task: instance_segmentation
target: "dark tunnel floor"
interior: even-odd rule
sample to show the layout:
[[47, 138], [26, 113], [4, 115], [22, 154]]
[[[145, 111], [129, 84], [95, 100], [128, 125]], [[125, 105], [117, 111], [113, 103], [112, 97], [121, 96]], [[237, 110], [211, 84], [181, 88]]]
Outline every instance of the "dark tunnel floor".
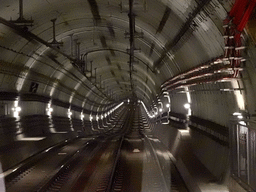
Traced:
[[[186, 180], [195, 181], [200, 185], [200, 189], [195, 187], [193, 192], [199, 191], [204, 188], [207, 191], [217, 191], [214, 189], [219, 189], [219, 191], [226, 191], [226, 187], [215, 183], [209, 183], [209, 178], [212, 178], [201, 164], [191, 152], [189, 147], [181, 155], [177, 161], [172, 155], [157, 138], [153, 137], [146, 120], [142, 118], [140, 110], [129, 110], [127, 118], [122, 114], [123, 125], [122, 129], [114, 128], [117, 132], [121, 130], [121, 136], [113, 136], [78, 138], [72, 140], [66, 140], [64, 136], [55, 135], [55, 139], [59, 137], [60, 144], [55, 147], [51, 143], [49, 138], [39, 141], [25, 141], [21, 142], [25, 148], [17, 148], [11, 145], [7, 146], [1, 156], [6, 162], [11, 162], [13, 158], [18, 157], [23, 154], [28, 155], [29, 147], [35, 145], [39, 146], [38, 142], [45, 145], [41, 145], [42, 152], [29, 158], [22, 163], [5, 169], [7, 191], [71, 191], [99, 191], [147, 192], [188, 191], [185, 185]], [[189, 137], [183, 137], [182, 144], [189, 146]], [[183, 175], [186, 167], [190, 168]], [[175, 163], [179, 164], [178, 169], [176, 169]], [[180, 175], [179, 169], [184, 172]], [[184, 159], [181, 162], [180, 158]]]

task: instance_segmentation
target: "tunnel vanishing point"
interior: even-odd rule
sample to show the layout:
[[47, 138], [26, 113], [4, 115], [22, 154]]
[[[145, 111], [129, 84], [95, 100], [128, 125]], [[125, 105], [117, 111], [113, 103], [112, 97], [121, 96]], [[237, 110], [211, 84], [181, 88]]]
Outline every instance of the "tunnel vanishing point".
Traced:
[[[83, 142], [88, 143], [87, 156], [102, 163], [97, 165], [91, 175], [104, 170], [110, 161], [113, 168], [129, 173], [128, 179], [123, 179], [119, 191], [176, 191], [167, 184], [169, 176], [175, 178], [174, 174], [168, 176], [164, 161], [160, 158], [170, 158], [188, 191], [229, 191], [233, 192], [256, 191], [256, 46], [256, 21], [255, 0], [32, 0], [0, 0], [0, 160], [3, 172], [0, 177], [3, 181], [0, 191], [10, 191], [15, 184], [25, 182], [20, 175], [32, 174], [34, 165], [46, 152], [55, 150], [76, 139], [81, 139], [71, 146], [81, 147]], [[154, 169], [159, 164], [164, 182], [155, 190], [146, 187], [158, 179], [145, 179], [146, 167]], [[117, 180], [121, 178], [120, 171], [109, 171], [107, 191], [118, 191]], [[77, 178], [76, 185], [67, 184], [66, 191], [86, 191]], [[104, 160], [102, 154], [115, 154], [116, 160]], [[41, 192], [52, 185], [47, 180], [47, 185], [40, 185]], [[87, 159], [87, 172], [94, 164]], [[69, 152], [58, 152], [59, 156], [64, 156]], [[97, 180], [90, 179], [93, 186]], [[132, 172], [134, 167], [139, 173]], [[98, 152], [90, 152], [97, 148]]]

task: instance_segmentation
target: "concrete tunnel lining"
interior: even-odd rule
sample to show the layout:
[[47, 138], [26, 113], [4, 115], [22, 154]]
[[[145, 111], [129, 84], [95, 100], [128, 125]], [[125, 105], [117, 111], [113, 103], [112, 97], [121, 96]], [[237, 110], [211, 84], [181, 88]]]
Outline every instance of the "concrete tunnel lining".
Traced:
[[[104, 114], [122, 102], [132, 98], [143, 101], [146, 107], [152, 114], [160, 105], [158, 100], [164, 100], [161, 85], [167, 81], [215, 58], [222, 56], [224, 52], [223, 21], [235, 1], [210, 0], [206, 1], [186, 0], [182, 2], [177, 0], [146, 0], [136, 1], [135, 12], [135, 36], [134, 40], [136, 51], [133, 71], [129, 71], [129, 19], [127, 10], [128, 0], [90, 0], [82, 2], [78, 0], [67, 0], [61, 3], [57, 1], [23, 1], [25, 19], [33, 18], [33, 26], [28, 26], [27, 32], [15, 25], [12, 21], [18, 18], [18, 1], [2, 0], [0, 8], [0, 88], [2, 104], [1, 116], [11, 118], [13, 114], [14, 101], [19, 99], [19, 106], [22, 106], [21, 117], [32, 115], [46, 115], [46, 104], [52, 100], [53, 115], [67, 117], [68, 109], [74, 114], [73, 119], [80, 119], [80, 115], [85, 113], [86, 117], [90, 115]], [[247, 62], [240, 76], [229, 81], [215, 81], [208, 83], [198, 83], [188, 87], [182, 87], [178, 90], [168, 90], [171, 102], [170, 110], [176, 119], [179, 114], [186, 114], [187, 112], [183, 105], [188, 102], [191, 106], [192, 116], [215, 123], [228, 129], [233, 113], [240, 111], [252, 119], [255, 112], [255, 103], [252, 99], [255, 91], [252, 72], [247, 73], [246, 69], [253, 66], [254, 58], [246, 55]], [[209, 160], [213, 155], [207, 153], [204, 157], [200, 152], [206, 153], [205, 148], [213, 148], [213, 152], [220, 148], [226, 152], [226, 146], [222, 149], [219, 144], [213, 143], [207, 138], [202, 138], [200, 134], [191, 131], [193, 146], [196, 155], [209, 170], [217, 177], [222, 177], [225, 171], [223, 167], [215, 172], [213, 167], [218, 166]], [[93, 69], [97, 67], [97, 81], [83, 73], [84, 64], [89, 65], [89, 61], [93, 61]], [[52, 24], [50, 20], [56, 18], [56, 40], [65, 44], [58, 48], [51, 45], [52, 37]], [[166, 145], [174, 146], [163, 137], [166, 130], [157, 126], [160, 131], [153, 130]], [[246, 31], [245, 36], [250, 52], [254, 54], [253, 42]], [[111, 81], [109, 88], [102, 89], [100, 83]], [[75, 43], [70, 41], [70, 35], [80, 43], [79, 51]], [[191, 101], [189, 103], [186, 93], [190, 92]], [[223, 161], [228, 161], [223, 151]], [[80, 59], [87, 54], [87, 60]], [[73, 47], [73, 55], [71, 55], [71, 43]], [[200, 137], [202, 144], [195, 139]], [[81, 53], [76, 57], [74, 56], [75, 52]], [[29, 107], [34, 101], [35, 107]], [[14, 98], [7, 98], [12, 94]], [[133, 77], [130, 82], [129, 75]], [[42, 101], [36, 95], [41, 96]], [[203, 142], [207, 142], [203, 148]]]

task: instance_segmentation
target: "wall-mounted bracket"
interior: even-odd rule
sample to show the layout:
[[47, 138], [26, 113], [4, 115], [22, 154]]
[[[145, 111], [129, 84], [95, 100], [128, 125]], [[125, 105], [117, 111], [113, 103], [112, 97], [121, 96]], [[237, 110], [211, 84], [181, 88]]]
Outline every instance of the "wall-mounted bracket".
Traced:
[[12, 20], [12, 19], [11, 17], [10, 22], [14, 23], [24, 28], [24, 29], [28, 29], [28, 27], [32, 27], [33, 26], [33, 22], [34, 22], [32, 19], [32, 18], [29, 20], [25, 19], [23, 16], [23, 0], [19, 0], [19, 18], [16, 20]]
[[51, 44], [51, 45], [55, 47], [60, 48], [60, 46], [63, 46], [63, 42], [58, 42], [56, 39], [55, 27], [55, 23], [57, 19], [55, 18], [56, 19], [52, 19], [51, 21], [53, 24], [53, 41], [49, 43]]
[[[142, 32], [136, 32], [136, 30], [133, 34], [133, 38], [143, 38], [144, 37], [144, 33]], [[126, 39], [130, 38], [130, 33], [129, 32], [125, 32], [124, 34]]]
[[[141, 52], [141, 48], [134, 48], [133, 51], [135, 53], [140, 53]], [[129, 48], [125, 50], [128, 52], [126, 53], [130, 53], [131, 50]]]
[[[146, 12], [147, 10], [147, 0], [134, 0], [133, 4], [134, 10], [135, 11], [139, 11], [139, 12], [143, 11]], [[120, 4], [121, 12], [128, 12], [129, 10], [129, 0], [121, 0]]]
[[96, 83], [96, 78], [97, 68], [94, 68], [94, 74], [93, 76], [92, 67], [92, 60], [91, 62], [91, 69], [90, 74], [91, 74], [89, 78], [88, 76], [89, 81], [90, 81], [94, 80], [95, 86], [97, 82]]

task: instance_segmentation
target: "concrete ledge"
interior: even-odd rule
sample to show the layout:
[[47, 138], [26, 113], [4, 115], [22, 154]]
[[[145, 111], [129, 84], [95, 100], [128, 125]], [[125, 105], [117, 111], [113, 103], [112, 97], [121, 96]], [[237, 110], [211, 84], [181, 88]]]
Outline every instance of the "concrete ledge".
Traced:
[[189, 172], [186, 167], [182, 160], [179, 158], [177, 161], [173, 156], [172, 154], [171, 156], [171, 152], [169, 155], [171, 159], [179, 171], [180, 174], [184, 181], [186, 185], [189, 190], [190, 191], [197, 192], [201, 192], [200, 188], [198, 186]]

